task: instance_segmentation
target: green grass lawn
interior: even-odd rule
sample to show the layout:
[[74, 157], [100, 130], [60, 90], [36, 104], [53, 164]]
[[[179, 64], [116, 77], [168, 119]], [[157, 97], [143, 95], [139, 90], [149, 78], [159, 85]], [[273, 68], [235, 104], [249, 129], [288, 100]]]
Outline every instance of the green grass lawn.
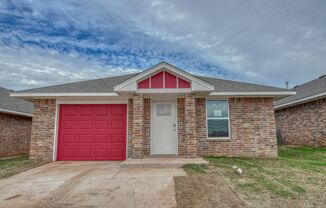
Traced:
[[20, 156], [8, 157], [4, 158], [0, 158], [0, 179], [5, 178], [10, 176], [27, 170], [41, 165], [45, 163], [29, 160], [27, 155], [18, 155]]
[[[201, 178], [198, 183], [206, 184], [207, 179], [216, 178], [216, 180], [223, 180], [228, 188], [247, 206], [252, 207], [325, 207], [326, 203], [326, 148], [319, 148], [301, 147], [293, 148], [280, 146], [278, 149], [278, 158], [272, 159], [258, 159], [238, 158], [216, 157], [205, 157], [210, 162], [207, 167], [195, 165], [188, 165], [184, 167], [188, 175], [189, 183], [193, 183]], [[234, 173], [232, 167], [234, 165], [240, 167], [243, 171], [243, 175], [240, 176]], [[188, 183], [184, 177], [183, 179], [176, 179], [176, 188], [185, 186], [177, 183]], [[219, 187], [209, 186], [210, 190], [205, 191], [214, 191], [222, 193], [220, 184]], [[204, 200], [211, 200], [215, 204], [214, 200], [209, 197]], [[181, 191], [182, 195], [188, 193]], [[205, 201], [205, 207], [209, 207]]]

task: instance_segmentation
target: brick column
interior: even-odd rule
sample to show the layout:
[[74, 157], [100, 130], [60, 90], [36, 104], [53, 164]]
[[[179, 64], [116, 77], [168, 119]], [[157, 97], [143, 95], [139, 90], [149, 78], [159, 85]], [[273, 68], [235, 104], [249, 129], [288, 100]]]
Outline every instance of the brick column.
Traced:
[[143, 94], [134, 94], [133, 99], [133, 117], [132, 126], [133, 124], [132, 131], [132, 151], [131, 149], [132, 158], [142, 158], [143, 156], [143, 147], [144, 127], [144, 101]]
[[33, 116], [32, 129], [30, 147], [30, 151], [29, 155], [30, 159], [38, 160], [47, 161], [49, 162], [53, 160], [53, 141], [55, 132], [54, 129], [55, 125], [55, 121], [56, 101], [53, 99], [39, 99], [34, 101], [34, 107]]
[[186, 145], [186, 157], [191, 157], [189, 158], [197, 157], [197, 148], [196, 129], [196, 113], [195, 102], [195, 98], [194, 94], [186, 94], [185, 97], [185, 117]]

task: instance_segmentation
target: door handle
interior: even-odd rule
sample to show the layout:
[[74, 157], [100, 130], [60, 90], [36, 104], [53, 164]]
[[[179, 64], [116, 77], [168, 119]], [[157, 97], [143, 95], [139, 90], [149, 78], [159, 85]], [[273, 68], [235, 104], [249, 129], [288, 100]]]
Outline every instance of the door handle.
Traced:
[[173, 130], [176, 131], [176, 124], [174, 122], [173, 126]]

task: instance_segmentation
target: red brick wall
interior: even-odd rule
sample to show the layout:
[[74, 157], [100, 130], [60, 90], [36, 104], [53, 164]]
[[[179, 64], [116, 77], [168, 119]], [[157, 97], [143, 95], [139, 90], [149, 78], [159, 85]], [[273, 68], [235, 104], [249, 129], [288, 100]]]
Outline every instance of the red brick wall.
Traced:
[[186, 94], [185, 97], [185, 127], [186, 143], [185, 147], [186, 153], [186, 157], [197, 157], [197, 147], [196, 128], [196, 122], [197, 124], [196, 117], [196, 106], [195, 95], [193, 94]]
[[207, 139], [206, 132], [206, 103], [204, 98], [196, 98], [196, 113], [197, 125], [196, 132], [198, 143], [198, 155], [227, 156], [254, 157], [273, 157], [277, 156], [276, 133], [274, 112], [272, 102], [272, 98], [229, 98], [229, 106], [231, 129], [231, 138], [228, 140], [213, 140]]
[[132, 139], [131, 144], [132, 142], [131, 152], [131, 156], [134, 158], [142, 158], [143, 156], [143, 151], [144, 131], [144, 101], [143, 94], [134, 94], [133, 99], [133, 105], [132, 132]]
[[149, 156], [150, 154], [150, 124], [151, 106], [151, 100], [147, 98], [145, 98], [144, 101], [144, 133], [143, 150], [143, 156]]
[[[135, 99], [131, 98], [129, 100], [128, 109], [128, 157], [135, 157], [137, 158], [150, 155], [150, 125], [151, 105], [151, 101], [149, 98], [145, 98], [144, 99], [142, 95], [137, 95], [134, 97], [139, 104], [138, 106], [133, 106], [134, 100]], [[136, 108], [138, 112], [142, 115], [142, 119], [143, 125], [142, 127], [136, 127], [142, 129], [142, 132], [134, 132], [133, 128], [134, 122], [133, 123], [134, 118], [134, 114], [133, 113], [135, 109]], [[133, 140], [133, 134], [135, 134], [136, 133], [140, 133], [144, 136], [141, 137], [141, 141], [137, 140]], [[139, 151], [141, 151], [141, 154], [138, 154], [139, 152], [135, 155], [135, 150], [133, 154], [133, 151], [132, 151], [135, 145], [139, 148]], [[139, 99], [143, 99], [143, 107], [140, 106], [140, 102]], [[138, 126], [140, 121], [135, 123]]]
[[47, 161], [52, 161], [53, 153], [54, 128], [55, 126], [55, 117], [56, 103], [54, 99], [39, 99], [34, 101], [34, 107], [33, 116], [32, 131], [30, 147], [30, 158], [33, 159]]
[[177, 114], [178, 126], [178, 155], [183, 157], [184, 156], [186, 155], [185, 150], [186, 139], [185, 128], [185, 99], [183, 98], [178, 98], [177, 101]]
[[280, 132], [280, 134], [285, 144], [292, 145], [319, 146], [326, 146], [326, 98], [325, 98], [309, 102], [286, 108], [275, 111], [277, 128]]
[[31, 136], [32, 118], [30, 117], [20, 116], [12, 114], [0, 113], [0, 157], [12, 156], [29, 152], [30, 140]]
[[132, 136], [133, 128], [133, 100], [131, 97], [128, 101], [128, 151], [127, 149], [128, 153], [128, 157], [131, 157], [132, 155], [132, 138], [133, 134]]

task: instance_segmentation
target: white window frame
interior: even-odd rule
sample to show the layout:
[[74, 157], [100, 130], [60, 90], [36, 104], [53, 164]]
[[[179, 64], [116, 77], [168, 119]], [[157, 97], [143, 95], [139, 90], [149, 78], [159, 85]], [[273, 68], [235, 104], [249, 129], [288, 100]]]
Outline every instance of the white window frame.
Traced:
[[[229, 107], [229, 103], [228, 99], [206, 99], [205, 112], [206, 110], [206, 131], [207, 139], [210, 140], [230, 140], [231, 136], [231, 132], [230, 117]], [[212, 120], [223, 120], [227, 119], [228, 121], [228, 137], [209, 137], [208, 132], [208, 121], [209, 119]], [[226, 101], [227, 105], [228, 117], [213, 118], [208, 118], [208, 101]]]

